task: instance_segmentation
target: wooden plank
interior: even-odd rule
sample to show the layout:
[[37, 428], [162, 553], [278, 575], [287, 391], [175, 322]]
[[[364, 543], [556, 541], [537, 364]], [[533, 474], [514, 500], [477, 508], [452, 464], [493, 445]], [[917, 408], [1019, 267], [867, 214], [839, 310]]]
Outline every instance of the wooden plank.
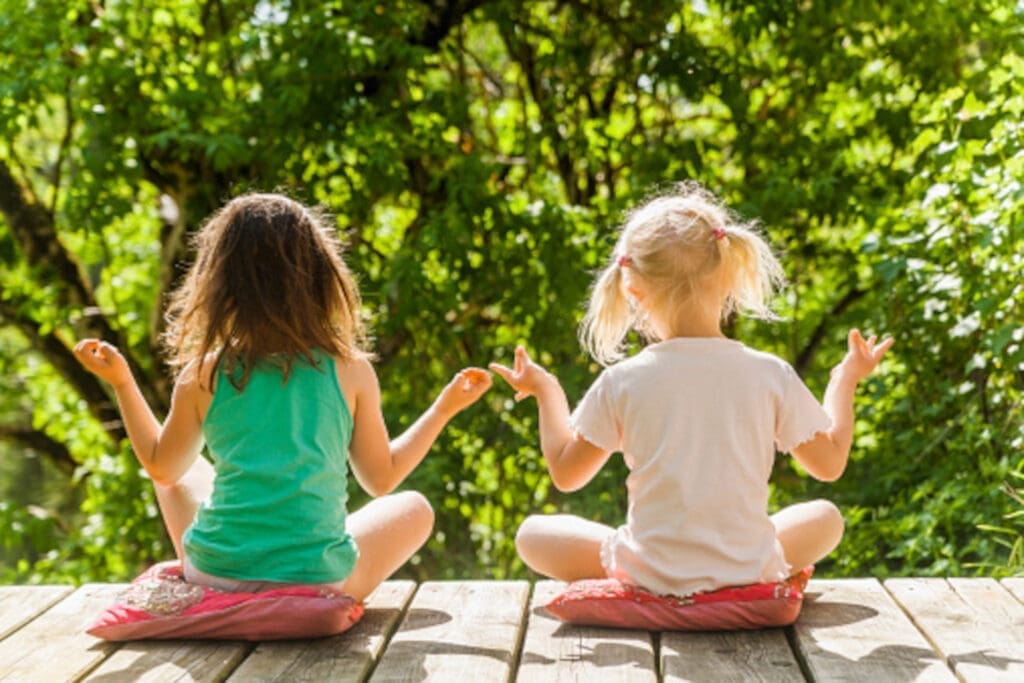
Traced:
[[688, 681], [713, 682], [730, 682], [734, 681], [776, 683], [785, 683], [804, 680], [797, 660], [789, 645], [784, 629], [767, 629], [754, 631], [714, 632], [666, 632], [661, 634], [661, 670], [665, 681], [673, 683]]
[[939, 656], [876, 579], [845, 579], [841, 580], [811, 580], [807, 590], [808, 595], [800, 617], [792, 628], [796, 652], [814, 679], [825, 681], [843, 680], [854, 681], [954, 681], [955, 677]]
[[37, 681], [45, 682], [74, 680], [88, 672], [118, 646], [90, 636], [84, 631], [105, 608], [112, 604], [117, 594], [124, 589], [123, 585], [86, 584], [76, 590], [35, 619], [0, 642], [0, 681], [15, 681], [22, 683]]
[[398, 630], [392, 639], [371, 678], [374, 683], [416, 681], [509, 681], [516, 661], [529, 593], [529, 583], [525, 581], [468, 581], [464, 582], [425, 582], [419, 588]]
[[885, 582], [885, 586], [944, 657], [959, 677], [966, 681], [1024, 681], [1024, 605], [993, 579], [936, 579], [890, 579]]
[[179, 681], [220, 683], [231, 672], [253, 647], [248, 643], [225, 641], [135, 641], [124, 644], [84, 680], [96, 683], [119, 683]]
[[228, 680], [232, 683], [304, 683], [362, 681], [379, 658], [390, 635], [394, 630], [416, 588], [414, 581], [390, 581], [382, 584], [367, 598], [365, 615], [359, 623], [347, 632], [334, 637], [305, 641], [283, 641], [262, 643], [257, 647]]
[[1008, 578], [1002, 580], [1001, 583], [1003, 587], [1013, 594], [1018, 600], [1024, 603], [1024, 578]]
[[516, 683], [596, 682], [600, 683], [657, 681], [654, 646], [650, 632], [577, 626], [564, 623], [549, 615], [542, 606], [564, 588], [565, 584], [554, 581], [542, 581], [535, 585]]
[[61, 599], [72, 592], [73, 588], [69, 586], [1, 586], [0, 591], [0, 639], [3, 639]]

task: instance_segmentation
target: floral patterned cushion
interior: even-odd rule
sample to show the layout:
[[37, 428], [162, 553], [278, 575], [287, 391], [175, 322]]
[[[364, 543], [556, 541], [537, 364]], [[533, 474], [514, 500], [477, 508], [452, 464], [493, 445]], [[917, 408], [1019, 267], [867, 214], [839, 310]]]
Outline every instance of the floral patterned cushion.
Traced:
[[798, 616], [802, 605], [804, 589], [813, 571], [811, 566], [789, 579], [776, 583], [724, 588], [720, 590], [683, 597], [655, 595], [638, 587], [622, 583], [614, 579], [590, 579], [573, 582], [544, 606], [548, 612], [567, 623], [660, 631], [665, 630], [695, 631], [752, 629], [793, 624]]
[[266, 640], [327, 636], [340, 633], [352, 627], [364, 614], [364, 606], [349, 596], [313, 586], [292, 586], [255, 593], [227, 593], [184, 581], [180, 562], [158, 563], [135, 579], [111, 607], [106, 610], [88, 630], [90, 634], [107, 640], [168, 639], [190, 638], [195, 639]]

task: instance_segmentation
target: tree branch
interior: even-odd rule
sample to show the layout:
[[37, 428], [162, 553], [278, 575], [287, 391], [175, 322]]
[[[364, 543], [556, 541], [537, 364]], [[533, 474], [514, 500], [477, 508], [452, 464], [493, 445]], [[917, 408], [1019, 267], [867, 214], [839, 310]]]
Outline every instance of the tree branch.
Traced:
[[[83, 335], [112, 341], [118, 345], [128, 361], [134, 375], [140, 382], [140, 388], [154, 410], [164, 411], [168, 408], [165, 396], [153, 389], [148, 377], [136, 360], [123, 334], [111, 326], [108, 320], [101, 312], [89, 282], [71, 254], [62, 244], [55, 225], [53, 213], [36, 201], [16, 179], [5, 162], [0, 159], [0, 210], [27, 263], [41, 273], [41, 279], [56, 284], [57, 306], [83, 312], [80, 321]], [[31, 338], [41, 338], [39, 334], [29, 334], [26, 328], [31, 324], [38, 328], [39, 322], [18, 313], [15, 307], [14, 312], [20, 329]], [[68, 349], [58, 340], [66, 353]]]
[[98, 378], [81, 366], [67, 345], [52, 332], [44, 334], [40, 332], [39, 323], [21, 313], [18, 306], [9, 299], [0, 299], [0, 320], [15, 327], [26, 337], [33, 348], [44, 356], [47, 360], [79, 395], [86, 401], [89, 411], [115, 441], [121, 441], [126, 435], [117, 406], [106, 392], [102, 383]]
[[70, 477], [76, 470], [78, 464], [64, 444], [53, 439], [42, 431], [6, 425], [0, 425], [0, 440], [15, 443], [39, 453], [48, 459], [62, 472]]
[[550, 139], [555, 152], [557, 169], [565, 188], [568, 201], [573, 205], [579, 205], [584, 198], [579, 190], [572, 160], [566, 148], [566, 139], [559, 133], [556, 115], [557, 111], [537, 74], [536, 61], [532, 47], [526, 39], [519, 40], [509, 31], [502, 27], [500, 31], [509, 55], [519, 62], [527, 83], [529, 93], [541, 112], [540, 123], [542, 130]]
[[75, 121], [72, 104], [71, 81], [70, 78], [65, 82], [64, 105], [66, 119], [65, 130], [58, 149], [58, 155], [54, 164], [53, 175], [53, 190], [49, 212], [51, 218], [56, 212], [60, 194], [64, 162], [68, 146], [72, 140]]
[[451, 2], [446, 1], [425, 3], [431, 11], [420, 35], [413, 40], [413, 44], [432, 49], [436, 49], [453, 28], [459, 24], [465, 16], [484, 4], [484, 0], [455, 0]]
[[794, 368], [802, 377], [808, 369], [833, 322], [855, 303], [865, 295], [866, 291], [855, 287], [849, 291], [821, 318], [804, 347], [798, 353], [794, 362]]

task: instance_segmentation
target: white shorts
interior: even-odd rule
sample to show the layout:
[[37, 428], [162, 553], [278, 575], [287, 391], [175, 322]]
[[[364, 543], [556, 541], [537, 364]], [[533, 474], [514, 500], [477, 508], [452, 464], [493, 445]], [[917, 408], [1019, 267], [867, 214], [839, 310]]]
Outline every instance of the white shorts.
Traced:
[[240, 580], [214, 576], [203, 572], [194, 566], [187, 556], [183, 559], [183, 574], [186, 582], [204, 586], [224, 592], [249, 592], [253, 593], [299, 585], [307, 586], [313, 585], [337, 592], [344, 592], [344, 581], [320, 584], [299, 584], [268, 581], [256, 581]]

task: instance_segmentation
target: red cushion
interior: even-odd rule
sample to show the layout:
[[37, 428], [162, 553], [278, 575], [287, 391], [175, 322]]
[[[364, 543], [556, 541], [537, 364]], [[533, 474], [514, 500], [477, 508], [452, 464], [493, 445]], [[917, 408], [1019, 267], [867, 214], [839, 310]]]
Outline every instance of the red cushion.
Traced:
[[179, 561], [156, 564], [138, 577], [98, 619], [88, 630], [89, 634], [108, 640], [167, 639], [196, 638], [206, 639], [261, 640], [320, 637], [340, 633], [352, 627], [364, 614], [364, 606], [347, 595], [311, 586], [293, 586], [256, 593], [228, 593], [185, 582]]
[[803, 599], [803, 591], [813, 571], [809, 566], [792, 578], [776, 583], [724, 588], [713, 592], [699, 593], [686, 597], [660, 596], [614, 579], [588, 579], [574, 582], [544, 606], [548, 612], [567, 623], [660, 631], [665, 630], [697, 631], [750, 629], [790, 625], [798, 618]]

